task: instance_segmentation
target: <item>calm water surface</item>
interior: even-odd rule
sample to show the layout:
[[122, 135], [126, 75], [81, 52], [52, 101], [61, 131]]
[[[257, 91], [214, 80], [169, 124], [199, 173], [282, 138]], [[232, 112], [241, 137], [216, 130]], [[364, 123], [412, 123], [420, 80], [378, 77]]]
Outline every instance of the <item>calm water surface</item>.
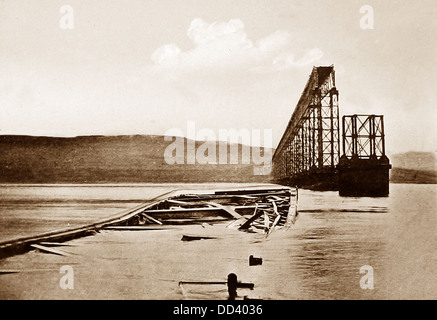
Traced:
[[[390, 196], [386, 198], [350, 198], [340, 197], [337, 192], [315, 192], [307, 190], [299, 190], [299, 219], [287, 232], [276, 232], [268, 240], [261, 243], [253, 243], [254, 253], [264, 258], [263, 268], [253, 268], [251, 272], [263, 297], [278, 299], [437, 299], [437, 273], [435, 267], [437, 263], [437, 185], [418, 185], [394, 184], [390, 187]], [[239, 185], [226, 184], [170, 185], [152, 185], [0, 185], [0, 241], [50, 230], [92, 222], [133, 207], [173, 189], [200, 189], [234, 187]], [[373, 290], [360, 288], [361, 266], [371, 266], [373, 270]], [[199, 245], [208, 246], [221, 245], [225, 243], [217, 241]], [[237, 241], [244, 241], [249, 238], [243, 236]]]

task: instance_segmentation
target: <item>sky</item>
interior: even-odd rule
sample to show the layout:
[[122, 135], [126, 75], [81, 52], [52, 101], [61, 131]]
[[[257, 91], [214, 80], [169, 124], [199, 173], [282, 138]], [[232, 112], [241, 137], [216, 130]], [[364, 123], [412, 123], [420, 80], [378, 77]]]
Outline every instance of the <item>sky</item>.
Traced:
[[[437, 2], [433, 0], [404, 1], [334, 0], [102, 0], [85, 1], [73, 0], [1, 0], [0, 5], [0, 135], [11, 134], [57, 136], [145, 134], [161, 135], [175, 129], [186, 132], [187, 123], [195, 122], [196, 130], [207, 129], [217, 133], [222, 129], [272, 130], [274, 148], [281, 137], [314, 66], [335, 65], [340, 114], [384, 114], [387, 154], [414, 151], [436, 152], [437, 114], [436, 106], [437, 40]], [[360, 23], [369, 12], [359, 11], [365, 5], [373, 8], [373, 29], [363, 29]], [[67, 4], [73, 12], [60, 11]], [[60, 28], [67, 23], [72, 29]]]

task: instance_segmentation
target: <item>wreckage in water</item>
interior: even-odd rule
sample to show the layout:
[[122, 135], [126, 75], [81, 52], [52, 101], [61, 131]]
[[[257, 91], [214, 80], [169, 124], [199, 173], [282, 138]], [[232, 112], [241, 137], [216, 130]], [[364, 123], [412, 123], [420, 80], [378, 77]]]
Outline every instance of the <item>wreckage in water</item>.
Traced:
[[[0, 258], [25, 252], [33, 249], [55, 251], [48, 243], [59, 243], [85, 236], [93, 235], [101, 230], [152, 230], [169, 228], [173, 225], [212, 224], [221, 223], [229, 221], [228, 227], [247, 232], [264, 233], [266, 238], [274, 231], [281, 228], [288, 228], [294, 223], [297, 216], [297, 190], [288, 187], [278, 186], [269, 186], [258, 188], [250, 188], [204, 192], [183, 193], [166, 197], [162, 196], [153, 202], [133, 209], [114, 217], [103, 220], [83, 227], [65, 229], [49, 232], [35, 236], [16, 239], [0, 243]], [[184, 235], [181, 240], [187, 241], [203, 239], [197, 235]]]
[[[230, 220], [234, 220], [231, 226], [243, 231], [262, 232], [268, 235], [278, 228], [288, 227], [295, 222], [297, 211], [297, 191], [287, 187], [260, 188], [215, 191], [211, 193], [198, 193], [182, 194], [168, 198], [136, 212], [135, 216], [112, 223], [104, 228], [124, 230], [129, 229], [155, 227], [169, 225], [198, 224], [205, 223], [216, 223]], [[187, 236], [185, 240], [191, 240]]]

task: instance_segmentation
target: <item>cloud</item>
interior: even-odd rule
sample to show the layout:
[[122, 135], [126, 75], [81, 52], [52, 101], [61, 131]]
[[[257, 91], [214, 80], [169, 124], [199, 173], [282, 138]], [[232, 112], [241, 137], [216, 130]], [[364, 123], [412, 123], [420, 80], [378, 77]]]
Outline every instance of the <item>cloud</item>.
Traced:
[[192, 21], [187, 31], [187, 35], [194, 45], [190, 50], [183, 51], [175, 44], [167, 44], [155, 50], [151, 57], [155, 65], [168, 68], [177, 68], [185, 70], [196, 69], [245, 69], [264, 72], [269, 70], [273, 71], [306, 66], [317, 61], [323, 56], [323, 52], [318, 48], [314, 48], [298, 59], [296, 59], [293, 50], [292, 36], [286, 31], [279, 30], [255, 43], [247, 37], [242, 20], [234, 19], [227, 22], [218, 22], [208, 23], [198, 17]]
[[152, 60], [153, 60], [155, 64], [165, 66], [177, 66], [179, 54], [181, 53], [181, 49], [174, 44], [167, 44], [157, 49], [152, 55]]
[[309, 65], [319, 60], [323, 57], [323, 53], [320, 49], [316, 48], [313, 48], [303, 57], [297, 60], [296, 60], [294, 55], [292, 54], [283, 54], [274, 59], [273, 64], [274, 66], [279, 68], [280, 69], [286, 68], [294, 66], [298, 67], [302, 67], [308, 65]]
[[247, 36], [244, 30], [244, 25], [242, 21], [237, 19], [231, 19], [228, 23], [222, 22], [216, 22], [209, 24], [201, 19], [197, 18], [192, 21], [187, 33], [188, 37], [197, 45], [203, 45], [210, 44], [217, 41], [232, 43], [235, 45], [245, 45], [249, 47], [254, 46], [251, 42], [247, 40]]

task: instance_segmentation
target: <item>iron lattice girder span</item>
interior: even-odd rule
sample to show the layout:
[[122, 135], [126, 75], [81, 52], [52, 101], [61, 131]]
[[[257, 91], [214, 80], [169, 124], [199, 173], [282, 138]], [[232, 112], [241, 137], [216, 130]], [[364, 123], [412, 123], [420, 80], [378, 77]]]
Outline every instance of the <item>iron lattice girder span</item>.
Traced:
[[343, 155], [350, 159], [353, 157], [358, 157], [362, 159], [379, 158], [385, 155], [385, 140], [383, 116], [381, 115], [349, 115], [343, 116], [342, 122], [343, 134]]
[[289, 178], [309, 170], [329, 168], [334, 169], [339, 161], [339, 123], [338, 92], [335, 86], [335, 72], [333, 66], [323, 66], [319, 67], [314, 67], [296, 107], [273, 157], [273, 173], [276, 179]]

